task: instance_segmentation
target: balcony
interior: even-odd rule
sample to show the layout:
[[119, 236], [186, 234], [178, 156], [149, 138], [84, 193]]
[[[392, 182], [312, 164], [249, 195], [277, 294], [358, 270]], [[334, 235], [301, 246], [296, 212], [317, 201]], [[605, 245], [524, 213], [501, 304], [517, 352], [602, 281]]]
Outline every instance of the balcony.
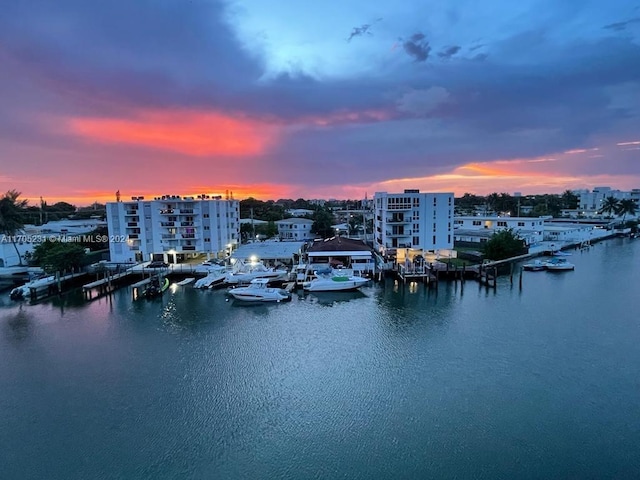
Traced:
[[389, 224], [403, 224], [410, 223], [412, 220], [410, 218], [406, 219], [402, 219], [395, 217], [397, 218], [391, 218], [386, 220], [386, 223]]
[[175, 212], [178, 214], [185, 215], [190, 215], [194, 214], [194, 209], [190, 209], [186, 208], [188, 209], [181, 209]]
[[164, 239], [175, 239], [176, 237], [176, 235], [174, 234], [162, 234], [161, 238]]
[[163, 227], [171, 227], [175, 226], [175, 222], [171, 221], [172, 222], [160, 222], [160, 225]]
[[174, 209], [161, 209], [160, 212], [160, 214], [174, 214]]
[[196, 247], [194, 246], [182, 246], [182, 250], [187, 251], [195, 251], [196, 249]]
[[181, 237], [183, 239], [194, 239], [196, 238], [195, 234], [182, 234]]
[[127, 222], [127, 226], [130, 227], [136, 227], [138, 226], [138, 222], [137, 221], [135, 222]]
[[192, 222], [182, 221], [184, 222], [180, 222], [180, 226], [185, 227], [192, 227], [194, 226], [194, 222], [190, 221]]
[[129, 234], [128, 237], [131, 240], [139, 239], [139, 235], [137, 234]]
[[126, 216], [136, 216], [138, 215], [138, 211], [136, 210], [126, 210], [125, 213]]

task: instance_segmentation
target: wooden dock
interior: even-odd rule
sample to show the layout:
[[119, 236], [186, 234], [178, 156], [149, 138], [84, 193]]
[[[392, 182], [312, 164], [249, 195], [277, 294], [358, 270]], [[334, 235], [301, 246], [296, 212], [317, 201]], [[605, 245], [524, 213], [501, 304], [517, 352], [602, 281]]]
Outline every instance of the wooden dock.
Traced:
[[113, 290], [113, 283], [134, 273], [130, 269], [124, 272], [112, 275], [108, 271], [105, 278], [97, 280], [93, 282], [83, 285], [82, 288], [83, 293], [86, 299], [92, 299], [92, 291], [98, 289], [98, 295], [106, 294]]
[[[61, 293], [63, 284], [77, 278], [87, 275], [87, 272], [79, 272], [62, 276], [58, 276], [50, 280], [39, 283], [36, 287], [29, 287], [29, 297], [32, 302], [36, 301], [47, 296]], [[44, 297], [40, 296], [44, 293]]]

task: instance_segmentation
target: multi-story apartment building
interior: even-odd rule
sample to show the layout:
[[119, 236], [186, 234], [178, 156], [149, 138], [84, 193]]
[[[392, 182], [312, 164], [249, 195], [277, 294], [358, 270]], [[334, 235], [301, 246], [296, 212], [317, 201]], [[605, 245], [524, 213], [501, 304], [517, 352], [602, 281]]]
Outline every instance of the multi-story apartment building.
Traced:
[[632, 193], [612, 189], [609, 187], [595, 187], [591, 192], [587, 191], [581, 191], [579, 197], [579, 209], [583, 211], [599, 211], [602, 207], [606, 198], [612, 197], [618, 200], [628, 199], [632, 197]]
[[276, 221], [278, 229], [279, 239], [285, 241], [301, 241], [308, 240], [313, 238], [311, 231], [314, 221], [306, 218], [294, 218], [296, 217]]
[[418, 249], [428, 251], [451, 249], [453, 244], [454, 193], [421, 193], [417, 190], [405, 190], [404, 193], [398, 193], [376, 192], [374, 196], [374, 248], [383, 255], [394, 255], [398, 249]]
[[170, 263], [178, 263], [191, 256], [204, 253], [216, 256], [221, 256], [229, 252], [239, 241], [240, 224], [239, 219], [239, 201], [201, 195], [194, 197], [184, 197], [173, 195], [167, 195], [144, 201], [144, 197], [132, 197], [130, 201], [107, 202], [107, 220], [110, 239], [110, 253], [112, 261], [117, 262], [160, 260]]

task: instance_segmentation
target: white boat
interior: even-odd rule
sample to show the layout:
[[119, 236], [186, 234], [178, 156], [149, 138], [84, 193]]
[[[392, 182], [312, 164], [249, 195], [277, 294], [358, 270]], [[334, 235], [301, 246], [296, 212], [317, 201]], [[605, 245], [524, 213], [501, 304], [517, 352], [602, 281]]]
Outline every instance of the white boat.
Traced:
[[10, 295], [11, 300], [20, 300], [28, 298], [31, 292], [32, 287], [36, 289], [44, 287], [50, 284], [55, 281], [56, 277], [54, 276], [49, 276], [35, 279], [21, 286], [15, 288], [11, 290]]
[[569, 262], [564, 258], [553, 258], [545, 263], [547, 271], [566, 271], [575, 269], [575, 265]]
[[333, 269], [328, 273], [316, 272], [317, 278], [303, 284], [304, 290], [311, 292], [351, 291], [356, 290], [368, 283], [369, 279], [359, 276], [354, 275], [349, 271], [345, 271], [338, 269]]
[[213, 288], [217, 286], [221, 286], [224, 282], [228, 272], [224, 266], [216, 265], [208, 266], [206, 271], [208, 272], [206, 276], [197, 280], [194, 284], [194, 288], [203, 289], [209, 288]]
[[261, 262], [257, 262], [245, 263], [241, 261], [237, 261], [232, 272], [228, 273], [225, 278], [225, 283], [232, 285], [244, 284], [248, 284], [255, 279], [267, 279], [271, 282], [282, 281], [286, 281], [289, 275], [287, 269], [280, 269], [268, 268]]
[[232, 288], [228, 293], [236, 299], [238, 300], [250, 302], [279, 302], [291, 300], [291, 294], [285, 290], [278, 288], [272, 288], [268, 287], [269, 279], [265, 278], [259, 278], [257, 279], [253, 279], [248, 286]]
[[539, 271], [546, 270], [547, 266], [546, 267], [546, 262], [539, 260], [534, 260], [528, 263], [527, 263], [522, 266], [525, 271]]

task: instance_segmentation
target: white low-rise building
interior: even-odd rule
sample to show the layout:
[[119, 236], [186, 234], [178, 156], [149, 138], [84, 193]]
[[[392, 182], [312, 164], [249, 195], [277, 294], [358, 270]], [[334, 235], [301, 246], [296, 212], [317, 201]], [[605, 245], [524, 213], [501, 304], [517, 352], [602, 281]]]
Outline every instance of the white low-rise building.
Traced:
[[132, 197], [131, 201], [107, 202], [107, 216], [111, 261], [118, 262], [160, 260], [170, 263], [179, 263], [188, 257], [204, 254], [222, 257], [229, 254], [239, 242], [240, 227], [239, 216], [239, 201], [230, 199], [223, 200], [221, 196], [211, 197], [204, 195], [183, 197], [174, 195], [167, 195], [144, 201], [144, 197]]
[[290, 209], [286, 210], [286, 213], [294, 217], [301, 217], [310, 216], [314, 214], [314, 210], [304, 209], [300, 209], [302, 208], [298, 209]]
[[311, 231], [314, 221], [310, 219], [294, 217], [277, 221], [275, 222], [278, 228], [278, 234], [281, 241], [305, 241], [313, 238]]
[[453, 193], [422, 193], [418, 190], [413, 189], [398, 193], [376, 192], [374, 196], [374, 247], [381, 254], [387, 256], [395, 256], [399, 249], [417, 249], [425, 251], [448, 250], [453, 247], [453, 227], [454, 197]]
[[455, 232], [454, 234], [456, 242], [472, 243], [482, 243], [487, 241], [495, 232], [508, 229], [512, 229], [516, 233], [524, 240], [527, 245], [535, 244], [543, 240], [544, 222], [545, 218], [539, 217], [510, 217], [488, 216], [460, 216], [454, 218]]

